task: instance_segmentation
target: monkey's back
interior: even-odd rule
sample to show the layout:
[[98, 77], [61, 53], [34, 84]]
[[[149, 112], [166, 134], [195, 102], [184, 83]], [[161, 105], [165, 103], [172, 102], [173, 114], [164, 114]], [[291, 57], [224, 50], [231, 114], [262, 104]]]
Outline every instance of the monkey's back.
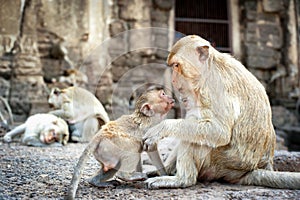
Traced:
[[239, 104], [239, 112], [234, 121], [231, 131], [231, 140], [228, 145], [212, 150], [212, 162], [216, 164], [219, 172], [219, 176], [231, 182], [237, 180], [247, 172], [260, 168], [266, 168], [272, 166], [275, 144], [275, 132], [272, 123], [272, 119], [271, 109], [267, 95], [263, 86], [244, 66], [233, 58], [229, 58], [226, 54], [227, 59], [232, 59], [231, 66], [225, 70], [229, 70], [230, 78], [226, 77], [224, 79], [232, 81], [228, 87], [228, 96], [238, 100], [232, 103], [233, 108], [235, 108], [235, 103]]

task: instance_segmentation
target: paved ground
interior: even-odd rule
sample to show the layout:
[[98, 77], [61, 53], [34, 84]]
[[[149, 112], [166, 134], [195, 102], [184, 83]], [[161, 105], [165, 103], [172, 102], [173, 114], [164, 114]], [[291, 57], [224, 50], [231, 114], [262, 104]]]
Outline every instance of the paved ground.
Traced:
[[[58, 148], [38, 148], [22, 146], [18, 143], [7, 144], [3, 144], [1, 139], [0, 144], [1, 148], [0, 155], [0, 200], [3, 199], [62, 199], [66, 193], [66, 189], [70, 182], [72, 174], [73, 168], [86, 144], [77, 144], [71, 143], [64, 147]], [[196, 186], [184, 189], [171, 189], [151, 190], [145, 189], [141, 183], [123, 184], [114, 188], [101, 189], [89, 185], [86, 181], [96, 170], [98, 165], [92, 157], [86, 167], [77, 192], [77, 199], [204, 199], [285, 199], [300, 199], [300, 190], [281, 190], [250, 186], [244, 186], [216, 183], [197, 184]]]

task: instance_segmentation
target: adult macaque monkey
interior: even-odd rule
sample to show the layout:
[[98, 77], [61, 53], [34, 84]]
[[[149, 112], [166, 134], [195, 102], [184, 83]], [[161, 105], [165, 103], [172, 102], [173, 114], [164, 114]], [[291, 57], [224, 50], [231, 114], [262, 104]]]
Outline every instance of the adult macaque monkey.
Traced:
[[14, 137], [23, 133], [22, 143], [29, 146], [41, 147], [52, 146], [59, 146], [66, 145], [69, 139], [69, 135], [68, 126], [66, 122], [62, 119], [55, 116], [51, 114], [36, 114], [29, 117], [24, 124], [22, 124], [5, 134], [4, 138], [4, 142], [10, 143]]
[[187, 100], [186, 104], [192, 106], [187, 110], [186, 119], [168, 119], [148, 130], [144, 138], [144, 149], [148, 150], [156, 146], [157, 141], [165, 137], [171, 136], [181, 140], [177, 150], [176, 175], [151, 178], [146, 181], [147, 188], [175, 188], [196, 185], [197, 179], [203, 181], [222, 180], [233, 183], [281, 188], [300, 189], [300, 173], [284, 172], [276, 172], [272, 170], [275, 141], [275, 133], [271, 119], [271, 108], [264, 87], [242, 64], [228, 54], [220, 53], [211, 46], [209, 42], [197, 36], [188, 36], [179, 40], [172, 48], [167, 61], [173, 69], [172, 81], [174, 86], [182, 96], [183, 101]]
[[[76, 167], [75, 167], [73, 176], [67, 198], [71, 199], [75, 198], [76, 191], [78, 186], [83, 168], [88, 158], [90, 153], [93, 153], [95, 158], [99, 161], [102, 167], [98, 173], [88, 181], [93, 185], [100, 187], [104, 187], [113, 183], [106, 181], [115, 175], [119, 178], [126, 181], [132, 181], [143, 180], [148, 177], [142, 173], [141, 158], [142, 146], [142, 137], [149, 127], [159, 123], [163, 119], [174, 104], [174, 99], [165, 94], [163, 89], [159, 88], [152, 88], [139, 97], [135, 105], [135, 110], [133, 114], [129, 115], [123, 115], [115, 121], [111, 121], [102, 127], [86, 148], [80, 158]], [[160, 172], [161, 175], [166, 175], [166, 173], [156, 147], [154, 147], [152, 152], [148, 152], [148, 154], [153, 163]]]
[[108, 115], [99, 100], [90, 92], [82, 88], [78, 87], [70, 87], [61, 90], [57, 88], [52, 88], [48, 101], [48, 103], [58, 110], [50, 111], [50, 113], [62, 118], [66, 120], [71, 126], [74, 130], [71, 131], [71, 140], [78, 142], [86, 142], [90, 141], [102, 125], [109, 121]]

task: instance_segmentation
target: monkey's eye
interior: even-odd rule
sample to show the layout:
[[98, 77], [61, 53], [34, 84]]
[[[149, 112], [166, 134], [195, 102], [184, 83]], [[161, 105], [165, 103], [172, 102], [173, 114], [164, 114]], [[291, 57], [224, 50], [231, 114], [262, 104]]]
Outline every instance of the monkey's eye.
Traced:
[[180, 65], [178, 63], [174, 63], [173, 66], [173, 67], [177, 67], [176, 68]]

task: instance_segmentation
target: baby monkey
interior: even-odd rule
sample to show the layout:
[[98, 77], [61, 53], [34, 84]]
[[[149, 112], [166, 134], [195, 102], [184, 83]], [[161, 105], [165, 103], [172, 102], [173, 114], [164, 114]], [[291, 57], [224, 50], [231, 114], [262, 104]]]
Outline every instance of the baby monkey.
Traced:
[[[89, 180], [89, 183], [95, 186], [101, 187], [105, 187], [114, 183], [107, 181], [115, 175], [119, 178], [126, 181], [135, 181], [147, 179], [147, 176], [142, 172], [141, 159], [141, 153], [143, 149], [142, 137], [149, 128], [161, 122], [174, 105], [175, 100], [166, 94], [165, 93], [162, 87], [152, 86], [137, 99], [134, 112], [129, 115], [124, 115], [114, 121], [111, 121], [106, 124], [100, 129], [86, 148], [79, 159], [77, 166], [74, 168], [74, 172], [66, 199], [74, 199], [83, 169], [84, 165], [88, 158], [90, 153], [93, 153], [95, 158], [100, 162], [101, 168], [97, 174]], [[156, 147], [152, 152], [147, 152], [149, 157], [160, 173], [160, 175], [167, 175]]]

